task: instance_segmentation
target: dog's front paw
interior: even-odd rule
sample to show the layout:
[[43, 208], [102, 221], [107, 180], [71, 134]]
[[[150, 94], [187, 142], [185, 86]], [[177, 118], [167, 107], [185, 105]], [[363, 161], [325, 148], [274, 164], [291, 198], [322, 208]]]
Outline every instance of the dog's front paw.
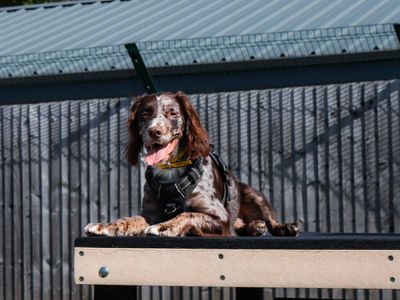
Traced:
[[107, 227], [108, 224], [104, 223], [88, 223], [84, 228], [85, 233], [89, 236], [107, 236], [109, 235], [109, 231]]
[[144, 235], [149, 236], [164, 236], [173, 237], [182, 235], [179, 231], [179, 230], [165, 226], [162, 224], [156, 224], [148, 227], [144, 230]]
[[159, 229], [158, 231], [158, 226], [156, 225], [151, 225], [153, 226], [148, 226], [148, 227], [144, 229], [143, 234], [146, 236], [159, 236], [160, 234]]

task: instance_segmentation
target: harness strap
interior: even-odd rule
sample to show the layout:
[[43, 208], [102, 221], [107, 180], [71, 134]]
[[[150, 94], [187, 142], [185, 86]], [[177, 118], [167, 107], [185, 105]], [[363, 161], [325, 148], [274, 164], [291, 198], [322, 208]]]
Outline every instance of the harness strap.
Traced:
[[223, 191], [224, 189], [223, 196], [223, 204], [225, 207], [226, 202], [231, 200], [230, 199], [228, 183], [228, 181], [229, 169], [225, 162], [221, 159], [219, 155], [212, 150], [210, 154], [210, 156], [212, 160], [217, 166], [221, 173], [222, 178], [223, 182]]

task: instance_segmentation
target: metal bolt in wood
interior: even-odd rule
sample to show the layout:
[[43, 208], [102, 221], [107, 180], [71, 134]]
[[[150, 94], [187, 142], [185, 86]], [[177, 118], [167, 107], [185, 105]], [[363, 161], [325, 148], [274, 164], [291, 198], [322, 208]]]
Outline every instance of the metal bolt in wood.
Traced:
[[109, 272], [109, 271], [108, 267], [103, 266], [103, 268], [102, 266], [99, 270], [99, 276], [102, 278], [104, 278], [108, 276]]

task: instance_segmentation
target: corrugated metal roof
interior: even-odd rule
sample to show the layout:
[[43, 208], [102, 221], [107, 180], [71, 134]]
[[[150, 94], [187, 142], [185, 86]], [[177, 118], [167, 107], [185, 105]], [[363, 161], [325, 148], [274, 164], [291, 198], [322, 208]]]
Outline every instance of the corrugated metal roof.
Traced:
[[392, 24], [382, 24], [378, 25], [368, 25], [322, 29], [312, 29], [308, 30], [231, 36], [202, 38], [139, 43], [139, 48], [147, 67], [160, 67], [166, 65], [189, 65], [193, 63], [203, 63], [234, 62], [253, 60], [264, 60], [293, 57], [303, 57], [313, 55], [335, 55], [376, 51], [400, 50], [400, 44]]
[[113, 1], [87, 1], [17, 7], [0, 9], [0, 55], [6, 55], [122, 44], [133, 42], [181, 39], [276, 32], [371, 24], [395, 23], [400, 21], [400, 6], [398, 0], [359, 0], [355, 1], [341, 0], [285, 0], [275, 1], [253, 0], [162, 0], [138, 0], [124, 1], [117, 0]]
[[[383, 51], [400, 50], [400, 44], [393, 24], [381, 24], [377, 25], [363, 25], [357, 26], [284, 32], [217, 37], [142, 42], [136, 43], [146, 66], [150, 68], [178, 66], [198, 64], [222, 64], [230, 62], [241, 62], [255, 60], [284, 59], [288, 58], [325, 55], [336, 55]], [[0, 78], [19, 77], [25, 77], [66, 73], [81, 73], [97, 71], [132, 69], [134, 66], [124, 45], [111, 45], [65, 50], [49, 51], [27, 54], [0, 56]]]

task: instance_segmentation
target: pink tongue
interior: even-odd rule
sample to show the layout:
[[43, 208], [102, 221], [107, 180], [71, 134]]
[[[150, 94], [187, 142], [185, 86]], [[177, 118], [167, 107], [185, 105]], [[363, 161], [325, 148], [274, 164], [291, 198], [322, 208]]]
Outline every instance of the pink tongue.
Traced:
[[154, 147], [151, 148], [146, 155], [144, 160], [147, 164], [152, 166], [164, 160], [167, 160], [174, 149], [178, 141], [174, 140], [169, 143], [158, 149], [154, 149]]

